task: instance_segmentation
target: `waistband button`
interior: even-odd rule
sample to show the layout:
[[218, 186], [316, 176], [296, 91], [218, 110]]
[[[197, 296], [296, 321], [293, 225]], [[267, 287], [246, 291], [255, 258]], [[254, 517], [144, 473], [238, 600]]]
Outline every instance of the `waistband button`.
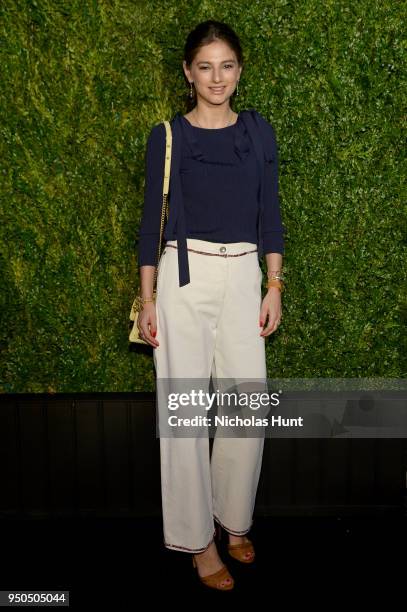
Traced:
[[223, 246], [220, 248], [220, 252], [224, 253], [225, 251], [226, 253], [226, 248], [227, 247]]

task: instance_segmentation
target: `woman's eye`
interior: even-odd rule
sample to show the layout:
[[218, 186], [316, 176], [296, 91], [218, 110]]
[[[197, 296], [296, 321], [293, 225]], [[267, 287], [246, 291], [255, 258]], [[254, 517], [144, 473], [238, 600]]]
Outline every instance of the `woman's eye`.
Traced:
[[[200, 69], [201, 70], [205, 70], [209, 67], [205, 66], [201, 66]], [[226, 65], [223, 67], [228, 68], [233, 68], [233, 65]]]

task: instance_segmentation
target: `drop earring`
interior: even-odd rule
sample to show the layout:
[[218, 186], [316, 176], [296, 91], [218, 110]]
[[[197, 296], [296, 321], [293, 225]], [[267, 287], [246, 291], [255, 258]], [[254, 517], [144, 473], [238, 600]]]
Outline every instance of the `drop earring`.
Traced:
[[239, 81], [237, 81], [236, 90], [236, 96], [239, 96], [239, 91], [238, 89]]
[[190, 83], [190, 88], [189, 97], [192, 101], [193, 98], [193, 90], [192, 86], [193, 82]]

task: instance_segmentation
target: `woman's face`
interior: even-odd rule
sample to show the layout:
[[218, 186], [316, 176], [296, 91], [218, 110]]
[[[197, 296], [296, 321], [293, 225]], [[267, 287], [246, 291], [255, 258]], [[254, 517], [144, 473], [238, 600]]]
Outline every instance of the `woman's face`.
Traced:
[[242, 68], [239, 65], [234, 51], [223, 41], [215, 41], [205, 46], [200, 48], [193, 61], [189, 71], [184, 60], [183, 65], [184, 71], [190, 83], [193, 82], [196, 90], [197, 98], [201, 98], [210, 104], [220, 105], [229, 99], [235, 90], [238, 79], [239, 80]]

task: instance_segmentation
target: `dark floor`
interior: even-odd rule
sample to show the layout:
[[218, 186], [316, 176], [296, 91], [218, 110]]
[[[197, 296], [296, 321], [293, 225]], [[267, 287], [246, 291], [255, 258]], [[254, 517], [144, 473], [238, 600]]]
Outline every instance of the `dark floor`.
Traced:
[[30, 519], [0, 519], [1, 557], [0, 589], [43, 590], [47, 589], [70, 590], [70, 608], [106, 607], [110, 609], [136, 609], [147, 596], [166, 598], [173, 605], [189, 596], [200, 596], [211, 602], [220, 597], [230, 602], [243, 595], [284, 597], [286, 604], [298, 600], [298, 596], [311, 597], [319, 593], [322, 585], [328, 586], [334, 599], [348, 593], [348, 589], [358, 583], [370, 592], [383, 582], [384, 571], [391, 572], [395, 582], [398, 569], [404, 569], [406, 545], [406, 519], [398, 516], [382, 518], [256, 518], [250, 536], [255, 544], [257, 555], [255, 564], [247, 566], [228, 558], [223, 548], [219, 549], [235, 579], [235, 590], [221, 594], [200, 584], [188, 554], [169, 550], [163, 547], [161, 522], [157, 519], [56, 519], [52, 520]]

